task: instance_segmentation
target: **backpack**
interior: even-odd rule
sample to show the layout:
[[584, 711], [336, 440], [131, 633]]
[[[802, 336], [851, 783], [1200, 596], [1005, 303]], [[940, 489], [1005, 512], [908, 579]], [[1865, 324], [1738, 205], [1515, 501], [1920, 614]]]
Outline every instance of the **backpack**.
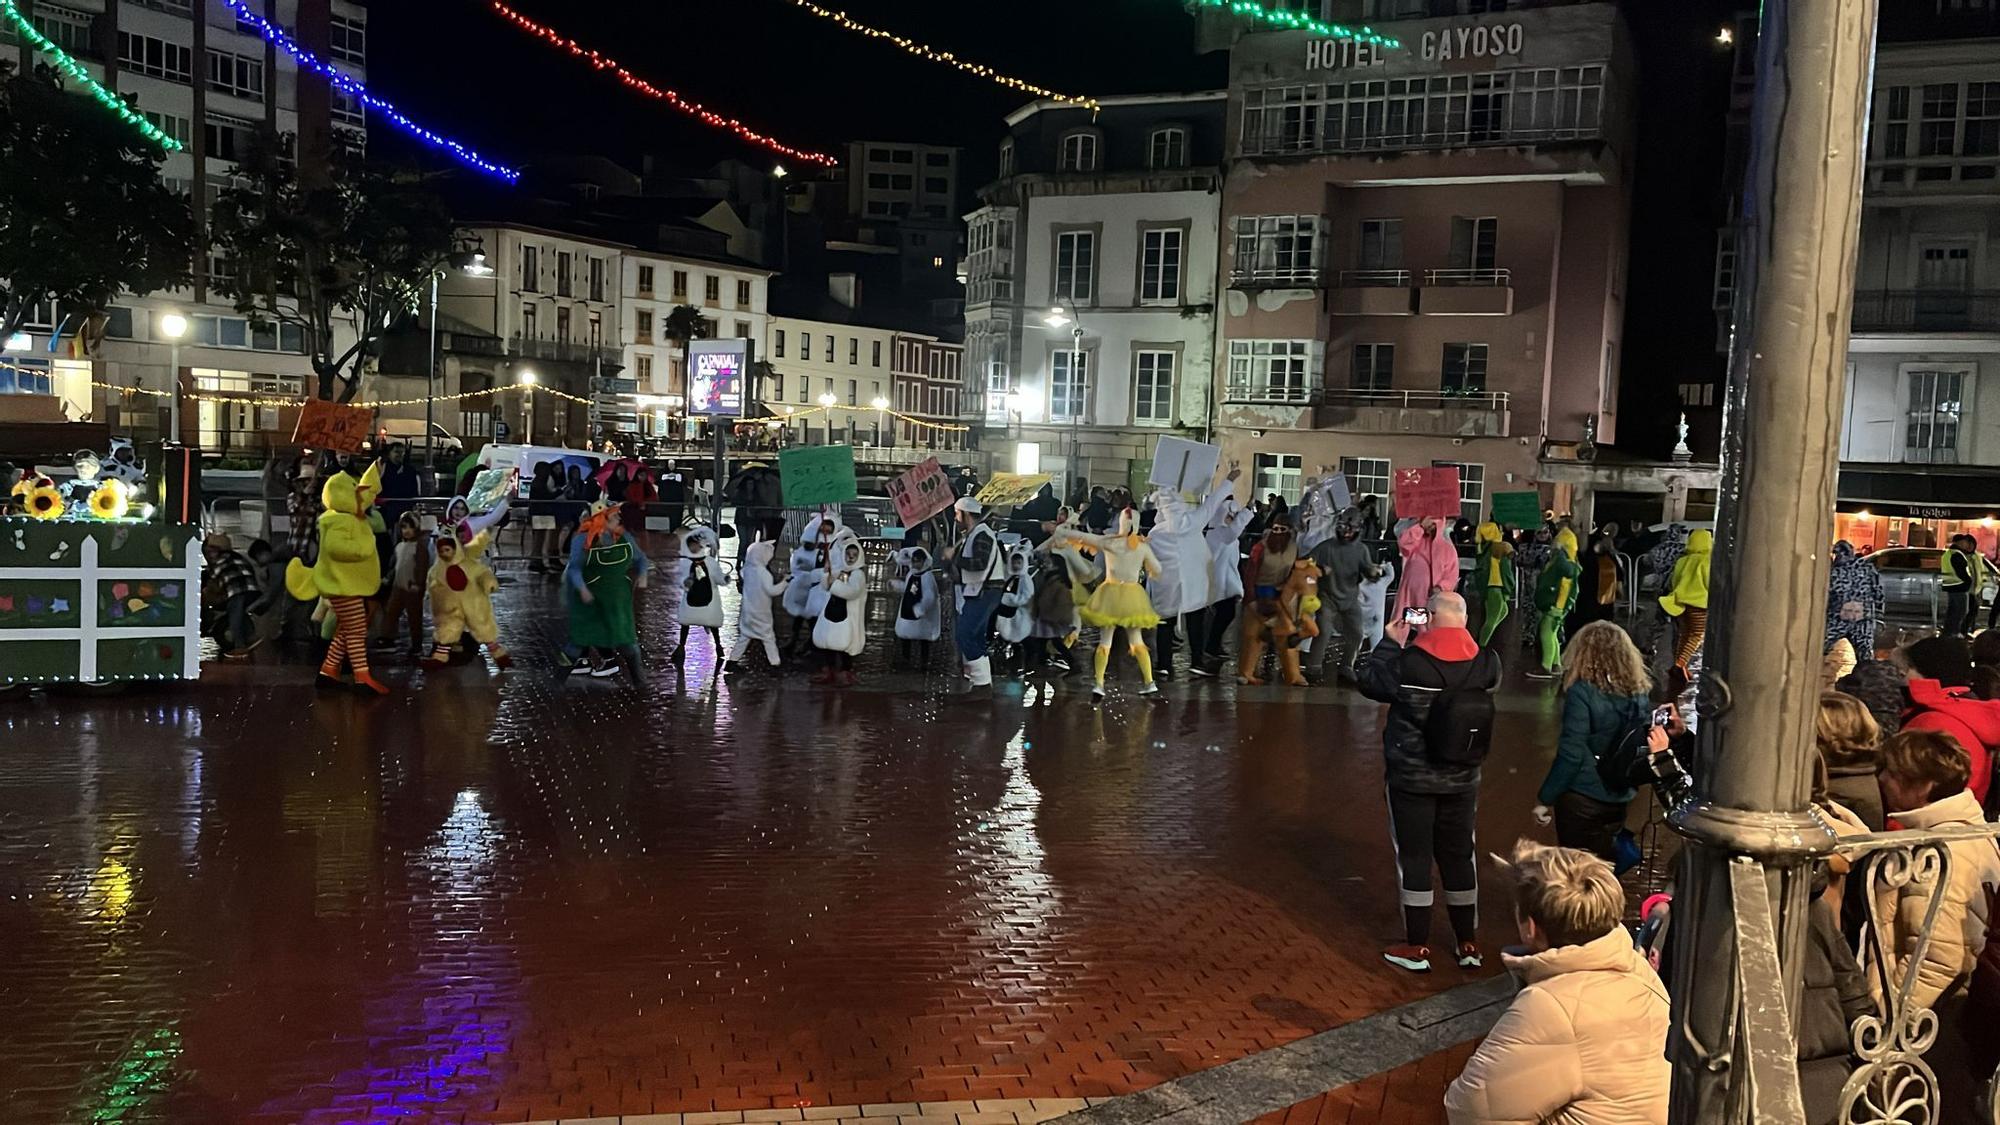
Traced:
[[1613, 793], [1641, 788], [1652, 782], [1650, 735], [1651, 727], [1651, 712], [1642, 704], [1637, 717], [1627, 722], [1622, 730], [1613, 737], [1605, 747], [1596, 752], [1595, 763], [1600, 780], [1607, 790]]
[[[1490, 751], [1496, 711], [1491, 692], [1468, 686], [1483, 668], [1483, 659], [1468, 660], [1455, 685], [1449, 682], [1429, 706], [1423, 730], [1427, 754], [1435, 763], [1454, 767], [1480, 766]], [[1444, 678], [1444, 664], [1426, 653], [1424, 655]]]

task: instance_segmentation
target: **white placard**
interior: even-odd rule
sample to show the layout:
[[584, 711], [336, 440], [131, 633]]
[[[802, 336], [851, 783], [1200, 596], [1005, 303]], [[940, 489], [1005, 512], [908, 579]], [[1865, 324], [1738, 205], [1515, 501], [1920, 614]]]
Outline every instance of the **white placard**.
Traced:
[[672, 531], [677, 529], [674, 520], [668, 516], [659, 516], [649, 515], [644, 517], [645, 531]]
[[530, 519], [530, 530], [554, 530], [558, 527], [556, 517], [552, 515], [533, 515]]
[[1343, 473], [1338, 471], [1325, 478], [1323, 485], [1335, 511], [1347, 509], [1354, 504], [1350, 486]]
[[1170, 436], [1161, 436], [1156, 445], [1148, 483], [1187, 493], [1206, 494], [1219, 466], [1221, 453], [1219, 446]]

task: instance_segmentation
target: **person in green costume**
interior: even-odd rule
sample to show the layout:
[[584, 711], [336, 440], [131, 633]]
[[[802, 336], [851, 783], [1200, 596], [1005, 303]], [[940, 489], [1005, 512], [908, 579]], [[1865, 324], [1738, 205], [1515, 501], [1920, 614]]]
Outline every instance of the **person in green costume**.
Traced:
[[588, 655], [591, 677], [605, 678], [618, 674], [618, 656], [624, 659], [627, 672], [637, 679], [640, 667], [632, 589], [645, 587], [651, 565], [634, 537], [623, 526], [618, 506], [599, 500], [582, 520], [572, 540], [563, 577], [569, 624], [569, 639], [558, 659], [565, 672], [572, 670]]
[[1555, 536], [1555, 547], [1537, 582], [1535, 597], [1540, 643], [1540, 667], [1529, 670], [1528, 677], [1535, 679], [1553, 679], [1559, 674], [1561, 653], [1560, 638], [1564, 621], [1576, 602], [1581, 569], [1577, 561], [1578, 541], [1573, 531], [1565, 527]]
[[1478, 527], [1476, 535], [1478, 551], [1474, 569], [1474, 584], [1483, 594], [1483, 617], [1479, 637], [1480, 648], [1490, 647], [1491, 638], [1508, 615], [1516, 590], [1516, 579], [1512, 546], [1506, 542], [1498, 523], [1487, 521]]

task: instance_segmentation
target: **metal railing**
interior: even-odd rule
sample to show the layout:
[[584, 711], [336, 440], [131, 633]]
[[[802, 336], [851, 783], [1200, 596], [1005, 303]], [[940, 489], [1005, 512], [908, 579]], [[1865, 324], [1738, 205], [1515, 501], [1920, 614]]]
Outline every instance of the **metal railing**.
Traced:
[[1486, 411], [1506, 411], [1509, 406], [1510, 396], [1509, 392], [1426, 390], [1326, 389], [1319, 400], [1329, 405], [1405, 409], [1428, 409]]
[[1858, 332], [1905, 331], [1930, 332], [1970, 331], [2000, 331], [2000, 290], [1858, 290], [1854, 295], [1852, 328]]
[[1505, 287], [1511, 285], [1510, 270], [1502, 268], [1447, 268], [1447, 269], [1425, 269], [1423, 284], [1427, 286], [1472, 287]]
[[1339, 271], [1338, 282], [1341, 287], [1365, 288], [1370, 287], [1409, 287], [1413, 281], [1411, 271], [1400, 269], [1359, 269]]
[[517, 357], [557, 362], [566, 362], [586, 364], [598, 362], [615, 365], [622, 363], [622, 353], [616, 348], [548, 337], [515, 335], [509, 338], [509, 354]]
[[1233, 266], [1231, 273], [1231, 284], [1236, 287], [1257, 286], [1284, 286], [1305, 288], [1318, 286], [1323, 272], [1318, 266], [1258, 266], [1239, 263]]
[[1263, 380], [1250, 380], [1230, 379], [1225, 386], [1224, 401], [1228, 403], [1255, 404], [1312, 405], [1320, 400], [1320, 389], [1308, 381], [1294, 383]]
[[1579, 127], [1526, 126], [1522, 127], [1467, 125], [1456, 128], [1428, 129], [1355, 138], [1323, 137], [1315, 130], [1309, 132], [1297, 125], [1256, 131], [1246, 130], [1241, 136], [1241, 156], [1362, 153], [1388, 151], [1515, 145], [1529, 143], [1598, 139], [1602, 133], [1596, 122]]

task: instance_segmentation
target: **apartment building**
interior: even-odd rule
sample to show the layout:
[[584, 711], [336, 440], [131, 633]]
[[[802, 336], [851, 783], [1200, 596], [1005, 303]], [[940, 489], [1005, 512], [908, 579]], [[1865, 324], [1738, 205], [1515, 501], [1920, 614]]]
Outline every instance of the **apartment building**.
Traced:
[[926, 334], [905, 332], [896, 335], [893, 354], [891, 406], [903, 416], [892, 423], [889, 445], [949, 451], [963, 450], [965, 431], [959, 428], [960, 396], [963, 389], [963, 344]]
[[636, 382], [639, 394], [639, 433], [667, 437], [698, 438], [704, 435], [700, 423], [686, 419], [686, 342], [672, 338], [669, 321], [680, 307], [696, 308], [704, 322], [703, 338], [746, 338], [755, 341], [757, 355], [764, 356], [769, 341], [769, 281], [773, 273], [747, 262], [632, 249], [623, 258], [623, 376]]
[[[761, 389], [762, 401], [771, 415], [785, 420], [788, 442], [795, 444], [840, 444], [882, 446], [891, 443], [893, 419], [887, 414], [896, 377], [893, 366], [898, 329], [870, 324], [854, 304], [836, 300], [808, 314], [786, 316], [784, 309], [772, 317], [768, 362], [770, 371]], [[835, 282], [853, 293], [852, 279], [835, 277]]]
[[1480, 511], [1488, 491], [1535, 487], [1545, 444], [1616, 440], [1634, 70], [1622, 20], [1614, 3], [1490, 3], [1485, 0], [1370, 1], [1333, 5], [1333, 18], [1364, 18], [1401, 47], [1357, 47], [1298, 31], [1238, 30], [1229, 52], [1228, 167], [1222, 193], [1221, 307], [1215, 356], [1218, 432], [1226, 454], [1249, 466], [1254, 490], [1296, 494], [1304, 477], [1338, 465], [1357, 494], [1391, 494], [1394, 469], [1456, 465], [1468, 517]]

